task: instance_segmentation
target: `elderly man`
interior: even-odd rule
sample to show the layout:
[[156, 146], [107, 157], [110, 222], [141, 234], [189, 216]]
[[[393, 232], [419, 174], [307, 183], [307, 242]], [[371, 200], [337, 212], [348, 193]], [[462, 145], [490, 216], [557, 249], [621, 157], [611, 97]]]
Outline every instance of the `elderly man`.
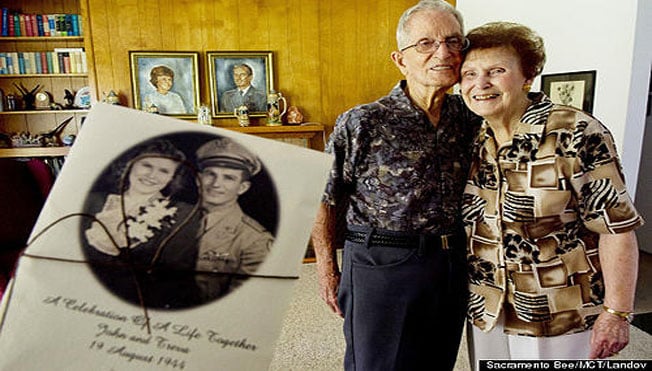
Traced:
[[[339, 116], [326, 150], [335, 155], [335, 161], [313, 232], [321, 296], [334, 312], [343, 316], [346, 343], [345, 370], [452, 370], [455, 362], [463, 325], [467, 293], [465, 271], [465, 239], [460, 216], [460, 203], [471, 155], [471, 144], [480, 120], [466, 109], [460, 97], [448, 95], [447, 91], [458, 81], [463, 49], [468, 45], [464, 33], [461, 15], [446, 2], [434, 0], [425, 0], [405, 11], [399, 21], [397, 32], [398, 51], [393, 51], [390, 57], [405, 77], [389, 94], [375, 102], [354, 108]], [[341, 275], [335, 251], [344, 245]], [[346, 230], [337, 227], [346, 224]]]
[[222, 94], [221, 105], [222, 110], [231, 113], [235, 110], [234, 109], [243, 105], [247, 106], [250, 112], [266, 111], [267, 97], [265, 91], [258, 89], [251, 84], [253, 77], [253, 70], [248, 64], [235, 64], [232, 69], [234, 82], [237, 88], [226, 91]]

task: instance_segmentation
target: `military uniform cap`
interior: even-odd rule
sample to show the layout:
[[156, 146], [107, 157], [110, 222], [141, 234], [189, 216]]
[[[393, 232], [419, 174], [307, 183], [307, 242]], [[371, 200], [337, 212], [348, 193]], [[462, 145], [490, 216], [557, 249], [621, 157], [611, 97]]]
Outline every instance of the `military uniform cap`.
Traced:
[[245, 170], [252, 176], [256, 175], [261, 170], [261, 164], [258, 158], [243, 146], [235, 142], [229, 138], [218, 138], [210, 141], [200, 146], [196, 153], [197, 157], [197, 164], [201, 170], [211, 166], [222, 167]]

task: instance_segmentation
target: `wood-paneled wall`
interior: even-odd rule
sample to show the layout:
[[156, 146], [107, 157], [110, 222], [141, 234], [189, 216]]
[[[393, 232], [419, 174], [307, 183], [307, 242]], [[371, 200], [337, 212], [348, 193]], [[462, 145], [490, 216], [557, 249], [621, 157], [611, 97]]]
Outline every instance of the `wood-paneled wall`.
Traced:
[[[94, 85], [99, 98], [111, 89], [120, 93], [124, 104], [133, 106], [128, 50], [175, 51], [201, 51], [200, 73], [202, 102], [209, 103], [210, 99], [204, 56], [205, 51], [255, 50], [272, 51], [274, 55], [275, 87], [285, 95], [289, 104], [299, 106], [307, 121], [321, 122], [329, 128], [341, 112], [355, 105], [371, 101], [388, 92], [401, 77], [389, 56], [395, 45], [395, 28], [401, 13], [416, 0], [163, 0], [80, 0], [86, 2], [88, 21], [85, 27], [90, 31], [95, 75]], [[214, 119], [214, 125], [225, 126], [238, 125], [234, 119]]]

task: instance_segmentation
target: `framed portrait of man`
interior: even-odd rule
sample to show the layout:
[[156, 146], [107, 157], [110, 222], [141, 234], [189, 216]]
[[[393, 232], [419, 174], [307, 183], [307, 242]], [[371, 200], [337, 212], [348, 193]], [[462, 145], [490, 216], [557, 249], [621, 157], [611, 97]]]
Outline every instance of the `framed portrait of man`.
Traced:
[[198, 68], [199, 52], [129, 51], [134, 107], [139, 110], [184, 118], [195, 118], [196, 109], [200, 104]]
[[264, 117], [266, 113], [267, 96], [273, 88], [273, 72], [272, 51], [214, 51], [206, 53], [206, 59], [211, 97], [211, 106], [214, 118], [232, 117], [236, 108], [246, 106], [250, 117]]

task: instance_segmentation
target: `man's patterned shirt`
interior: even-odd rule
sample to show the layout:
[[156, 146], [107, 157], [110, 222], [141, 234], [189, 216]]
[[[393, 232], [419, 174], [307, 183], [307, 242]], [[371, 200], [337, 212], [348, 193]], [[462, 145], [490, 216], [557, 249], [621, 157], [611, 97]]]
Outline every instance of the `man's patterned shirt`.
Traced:
[[406, 82], [402, 81], [386, 96], [373, 103], [358, 106], [342, 114], [338, 119], [325, 151], [335, 154], [335, 160], [323, 201], [333, 205], [348, 201], [347, 223], [389, 230], [424, 233], [449, 233], [461, 226], [460, 217], [461, 198], [470, 163], [471, 145], [481, 120], [465, 107], [460, 96], [447, 95], [443, 107], [440, 120], [436, 127], [432, 125], [424, 112], [415, 106], [404, 92]]

